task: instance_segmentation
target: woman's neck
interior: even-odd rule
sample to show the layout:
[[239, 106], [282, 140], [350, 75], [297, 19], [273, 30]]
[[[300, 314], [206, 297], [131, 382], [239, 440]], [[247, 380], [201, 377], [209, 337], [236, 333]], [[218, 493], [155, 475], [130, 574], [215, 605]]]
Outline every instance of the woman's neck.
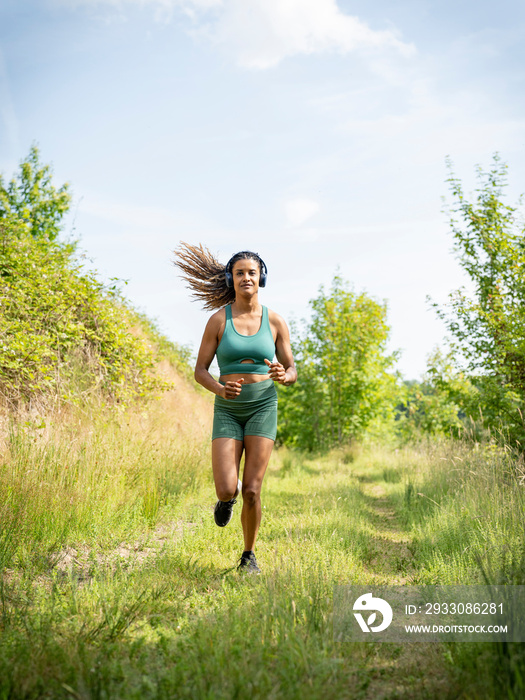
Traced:
[[241, 314], [248, 313], [253, 313], [258, 312], [261, 306], [258, 299], [258, 295], [256, 294], [248, 298], [244, 298], [237, 296], [234, 303], [236, 311]]

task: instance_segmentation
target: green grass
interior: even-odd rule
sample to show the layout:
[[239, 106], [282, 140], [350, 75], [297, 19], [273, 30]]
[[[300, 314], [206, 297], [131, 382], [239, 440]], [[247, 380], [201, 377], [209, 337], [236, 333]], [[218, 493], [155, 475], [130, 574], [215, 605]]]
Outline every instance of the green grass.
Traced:
[[[484, 561], [486, 572], [512, 583], [520, 581], [518, 537], [522, 503], [515, 463], [504, 453], [447, 443], [434, 443], [398, 450], [368, 446], [312, 458], [283, 449], [273, 454], [263, 491], [263, 519], [256, 553], [263, 572], [259, 577], [241, 578], [234, 569], [242, 548], [239, 505], [228, 528], [216, 528], [211, 517], [215, 498], [209, 463], [209, 443], [191, 445], [170, 430], [170, 418], [158, 412], [97, 412], [79, 419], [79, 415], [13, 425], [5, 446], [0, 476], [2, 576], [0, 580], [0, 698], [371, 698], [498, 697], [498, 691], [519, 688], [516, 673], [522, 663], [513, 651], [500, 659], [480, 645], [447, 645], [335, 644], [332, 633], [332, 594], [334, 583], [391, 584], [478, 582], [483, 575], [475, 554], [481, 556], [490, 542], [493, 559]], [[482, 511], [484, 527], [473, 527]]]

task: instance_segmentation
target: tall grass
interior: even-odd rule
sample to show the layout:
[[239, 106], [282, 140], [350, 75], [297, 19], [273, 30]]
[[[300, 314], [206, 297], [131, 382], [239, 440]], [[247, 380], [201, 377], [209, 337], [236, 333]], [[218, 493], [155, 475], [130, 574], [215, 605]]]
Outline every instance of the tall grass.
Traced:
[[422, 443], [416, 448], [404, 449], [399, 457], [402, 463], [404, 490], [396, 495], [398, 506], [406, 524], [412, 529], [411, 548], [418, 565], [417, 582], [431, 584], [484, 583], [488, 575], [493, 583], [510, 584], [525, 583], [523, 532], [525, 501], [523, 460], [508, 449], [492, 443], [482, 444], [453, 440]]
[[33, 565], [68, 545], [83, 543], [89, 547], [101, 547], [118, 542], [132, 534], [154, 526], [165, 508], [183, 492], [191, 492], [201, 479], [205, 447], [178, 440], [177, 434], [165, 434], [161, 440], [154, 436], [154, 428], [131, 411], [123, 416], [110, 410], [87, 417], [78, 411], [65, 422], [61, 418], [46, 425], [41, 421], [11, 422], [5, 445], [0, 471], [0, 517], [3, 525], [0, 537], [0, 562], [5, 567]]
[[[525, 473], [522, 455], [516, 454], [509, 447], [490, 441], [484, 443], [442, 439], [422, 442], [394, 451], [375, 450], [372, 461], [385, 465], [385, 473], [398, 472], [400, 484], [391, 488], [391, 496], [410, 536], [409, 549], [412, 555], [410, 582], [416, 584], [491, 584], [525, 585], [525, 547], [523, 533], [525, 518]], [[521, 644], [446, 644], [448, 659], [465, 680], [467, 697], [498, 698], [503, 697], [520, 698], [525, 696], [525, 653]]]
[[257, 550], [262, 576], [241, 578], [234, 569], [242, 548], [239, 503], [228, 528], [216, 528], [212, 514], [215, 497], [209, 464], [209, 445], [170, 429], [174, 421], [161, 410], [109, 411], [85, 407], [84, 412], [12, 423], [5, 440], [0, 472], [2, 573], [0, 581], [0, 698], [343, 698], [498, 697], [520, 693], [521, 658], [512, 647], [499, 656], [481, 645], [422, 645], [335, 644], [332, 633], [332, 590], [335, 583], [475, 583], [489, 576], [501, 582], [521, 583], [519, 536], [522, 512], [521, 464], [507, 451], [452, 442], [428, 442], [401, 449], [355, 446], [320, 457], [283, 449], [273, 454], [263, 490], [263, 520]]
[[316, 459], [288, 452], [273, 455], [264, 492], [264, 516], [257, 553], [264, 574], [256, 579], [240, 578], [234, 567], [243, 548], [238, 507], [228, 528], [217, 528], [213, 522], [214, 489], [209, 468], [209, 447], [169, 433], [163, 413], [94, 412], [91, 418], [78, 413], [61, 420], [12, 425], [6, 440], [0, 479], [3, 502], [2, 571], [0, 587], [0, 698], [78, 697], [83, 698], [286, 698], [367, 698], [374, 688], [401, 683], [407, 697], [414, 697], [421, 673], [404, 677], [412, 656], [386, 677], [381, 669], [392, 668], [401, 651], [392, 647], [375, 652], [362, 645], [335, 645], [332, 633], [332, 584], [375, 580], [369, 569], [376, 529], [366, 512], [367, 501], [353, 464], [341, 455]]

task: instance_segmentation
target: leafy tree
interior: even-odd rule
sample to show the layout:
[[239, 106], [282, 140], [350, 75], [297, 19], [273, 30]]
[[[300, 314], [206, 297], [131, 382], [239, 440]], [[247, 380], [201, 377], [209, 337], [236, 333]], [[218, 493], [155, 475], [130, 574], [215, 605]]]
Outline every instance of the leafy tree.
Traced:
[[427, 362], [427, 369], [421, 381], [404, 381], [404, 397], [397, 407], [397, 428], [399, 433], [408, 438], [412, 438], [421, 432], [433, 435], [440, 434], [451, 434], [458, 435], [464, 427], [463, 419], [467, 416], [467, 412], [473, 413], [479, 399], [479, 393], [465, 373], [458, 369], [453, 352], [445, 354], [437, 347], [429, 356]]
[[13, 217], [26, 224], [33, 238], [44, 238], [48, 240], [54, 240], [59, 234], [63, 217], [69, 209], [71, 201], [71, 196], [68, 183], [57, 189], [52, 183], [52, 173], [51, 166], [40, 163], [40, 155], [37, 146], [33, 144], [27, 158], [21, 162], [18, 174], [7, 184], [0, 173], [0, 221]]
[[293, 345], [299, 376], [297, 384], [281, 392], [280, 413], [280, 438], [288, 444], [311, 450], [322, 449], [346, 443], [362, 435], [378, 416], [388, 411], [395, 380], [388, 372], [396, 355], [386, 355], [385, 349], [389, 331], [386, 321], [386, 307], [363, 293], [357, 294], [350, 290], [340, 277], [335, 276], [328, 293], [321, 286], [318, 298], [310, 301], [312, 320], [304, 326], [303, 334], [298, 332], [296, 326], [292, 325]]
[[467, 368], [473, 373], [473, 379], [480, 390], [480, 397], [485, 418], [493, 425], [502, 424], [509, 430], [512, 438], [524, 445], [525, 433], [523, 421], [525, 390], [525, 229], [517, 207], [510, 206], [503, 201], [503, 191], [507, 183], [507, 167], [495, 154], [492, 167], [488, 172], [478, 167], [479, 184], [474, 202], [467, 199], [449, 161], [450, 176], [448, 181], [455, 202], [450, 212], [450, 224], [454, 240], [454, 250], [461, 266], [473, 283], [473, 293], [468, 293], [463, 287], [451, 293], [447, 307], [437, 310], [454, 339], [454, 347], [465, 359]]

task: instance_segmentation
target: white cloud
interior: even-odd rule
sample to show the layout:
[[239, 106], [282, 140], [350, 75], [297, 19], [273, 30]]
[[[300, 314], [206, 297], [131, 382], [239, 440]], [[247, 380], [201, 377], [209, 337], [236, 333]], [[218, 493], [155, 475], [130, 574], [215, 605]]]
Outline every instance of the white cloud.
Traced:
[[332, 53], [347, 54], [354, 51], [392, 49], [407, 57], [416, 51], [413, 45], [404, 43], [390, 30], [374, 31], [358, 18], [342, 13], [335, 0], [225, 0], [216, 21], [196, 32], [230, 52], [241, 67], [255, 69], [265, 69], [274, 67], [287, 57], [301, 54]]
[[396, 52], [406, 57], [415, 53], [415, 46], [400, 40], [392, 30], [374, 30], [357, 17], [345, 14], [339, 8], [336, 0], [53, 0], [60, 4], [72, 7], [110, 8], [123, 16], [126, 7], [151, 7], [156, 21], [169, 22], [172, 18], [174, 11], [180, 11], [192, 20], [193, 26], [189, 31], [194, 37], [208, 41], [226, 51], [242, 67], [250, 69], [268, 69], [276, 66], [285, 58], [302, 54], [337, 53], [345, 55], [354, 52], [371, 51], [377, 54], [385, 50]]
[[285, 203], [285, 211], [288, 224], [294, 227], [300, 226], [314, 216], [320, 209], [319, 203], [314, 200], [305, 198], [299, 198], [290, 200]]
[[393, 49], [406, 56], [415, 52], [414, 47], [399, 40], [391, 30], [374, 31], [358, 18], [342, 13], [335, 0], [228, 0], [215, 26], [211, 28], [211, 38], [232, 52], [241, 66], [254, 69], [267, 69], [275, 66], [284, 59], [293, 55], [332, 52], [345, 54], [356, 51], [372, 49], [376, 50]]

